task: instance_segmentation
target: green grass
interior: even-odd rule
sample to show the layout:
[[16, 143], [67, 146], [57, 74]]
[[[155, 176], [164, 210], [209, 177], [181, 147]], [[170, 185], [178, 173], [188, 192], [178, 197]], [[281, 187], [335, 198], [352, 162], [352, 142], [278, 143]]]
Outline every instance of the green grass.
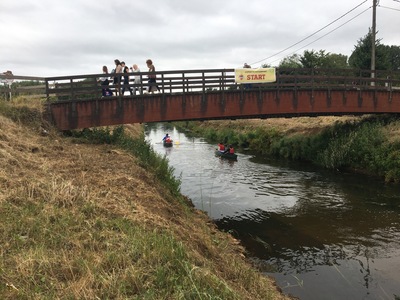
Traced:
[[[65, 286], [70, 287], [63, 292], [65, 299], [74, 299], [80, 294], [79, 287], [80, 281], [84, 282], [87, 299], [125, 299], [238, 299], [222, 280], [212, 276], [200, 265], [195, 265], [188, 255], [185, 246], [170, 233], [159, 229], [154, 229], [122, 217], [108, 216], [106, 212], [93, 204], [90, 208], [86, 206], [77, 210], [63, 209], [55, 209], [43, 203], [34, 203], [29, 201], [20, 204], [17, 209], [15, 205], [2, 205], [0, 214], [4, 217], [1, 229], [3, 241], [7, 241], [2, 250], [3, 254], [0, 266], [0, 276], [8, 285], [0, 284], [0, 294], [7, 299], [13, 299], [13, 295], [20, 299], [57, 299]], [[3, 272], [15, 268], [16, 272]], [[16, 290], [10, 287], [12, 283]]]

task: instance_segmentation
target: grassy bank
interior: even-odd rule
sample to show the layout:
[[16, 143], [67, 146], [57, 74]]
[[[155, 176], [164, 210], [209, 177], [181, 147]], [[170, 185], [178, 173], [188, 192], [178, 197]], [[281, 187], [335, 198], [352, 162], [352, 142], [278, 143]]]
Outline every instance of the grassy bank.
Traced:
[[112, 130], [107, 128], [74, 132], [64, 137], [42, 119], [43, 103], [15, 99], [12, 103], [0, 102], [0, 244], [0, 299], [286, 299], [277, 290], [273, 281], [257, 272], [244, 258], [244, 250], [232, 236], [217, 230], [205, 214], [194, 209], [188, 200], [179, 193], [180, 181], [174, 177], [166, 159], [158, 156], [144, 140], [141, 129], [134, 126], [118, 127]]
[[396, 116], [380, 115], [382, 116], [348, 117], [301, 118], [289, 119], [273, 119], [266, 121], [246, 121], [242, 120], [236, 121], [221, 121], [180, 123], [181, 128], [197, 136], [204, 136], [208, 141], [216, 143], [221, 141], [233, 144], [239, 147], [249, 149], [262, 155], [271, 156], [293, 160], [308, 161], [326, 168], [338, 170], [351, 170], [376, 175], [383, 178], [388, 182], [400, 182], [400, 139], [398, 135], [400, 131], [400, 122]]

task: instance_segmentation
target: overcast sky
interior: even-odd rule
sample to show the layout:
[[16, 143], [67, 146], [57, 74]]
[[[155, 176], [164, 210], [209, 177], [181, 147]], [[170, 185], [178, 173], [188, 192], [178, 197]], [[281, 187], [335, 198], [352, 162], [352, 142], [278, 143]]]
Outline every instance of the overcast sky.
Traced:
[[[283, 1], [261, 0], [153, 0], [149, 1], [137, 0], [0, 0], [0, 25], [1, 31], [0, 54], [0, 73], [10, 69], [15, 75], [40, 76], [47, 77], [51, 76], [101, 73], [102, 66], [107, 65], [110, 71], [114, 66], [113, 60], [117, 58], [130, 65], [137, 63], [142, 71], [146, 71], [145, 59], [151, 58], [157, 70], [239, 68], [246, 62], [257, 68], [263, 64], [278, 65], [283, 58], [294, 53], [302, 54], [306, 50], [324, 50], [331, 53], [350, 55], [359, 39], [363, 38], [372, 26], [372, 0], [289, 0]], [[377, 37], [382, 44], [400, 46], [400, 0], [379, 0], [377, 11]]]

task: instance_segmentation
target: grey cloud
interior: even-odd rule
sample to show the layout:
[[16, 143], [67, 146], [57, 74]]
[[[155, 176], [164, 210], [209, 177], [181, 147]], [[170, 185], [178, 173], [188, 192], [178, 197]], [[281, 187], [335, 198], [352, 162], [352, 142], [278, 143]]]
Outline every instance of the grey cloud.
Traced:
[[[258, 0], [246, 1], [154, 0], [150, 2], [141, 0], [116, 0], [112, 2], [97, 0], [60, 0], [56, 1], [44, 0], [38, 1], [21, 0], [17, 1], [0, 1], [0, 25], [3, 29], [0, 51], [0, 71], [8, 69], [13, 70], [14, 74], [45, 76], [92, 73], [98, 73], [104, 64], [112, 69], [115, 57], [124, 60], [129, 64], [138, 63], [144, 71], [146, 58], [152, 58], [158, 70], [194, 68], [227, 68], [241, 66], [244, 61], [250, 63], [274, 56], [263, 63], [279, 63], [280, 59], [298, 49], [302, 52], [306, 49], [325, 50], [329, 52], [350, 55], [357, 41], [365, 35], [371, 25], [371, 10], [302, 50], [301, 48], [342, 23], [341, 21], [298, 45], [276, 56], [273, 55], [313, 33], [358, 4], [359, 2], [350, 3], [346, 0], [326, 1], [313, 0], [285, 1]], [[400, 45], [400, 38], [397, 32], [400, 27], [400, 12], [378, 8], [378, 37], [385, 43]], [[347, 19], [371, 5], [373, 1], [365, 4]], [[381, 0], [382, 5], [394, 4], [389, 0]]]

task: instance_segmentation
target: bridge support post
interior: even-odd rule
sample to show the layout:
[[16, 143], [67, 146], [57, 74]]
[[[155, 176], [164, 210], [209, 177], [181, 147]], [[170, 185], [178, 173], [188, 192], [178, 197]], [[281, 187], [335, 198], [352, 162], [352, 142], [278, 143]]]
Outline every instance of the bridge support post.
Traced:
[[314, 94], [314, 90], [312, 87], [312, 90], [310, 92], [310, 104], [312, 108], [314, 106], [315, 98]]
[[343, 94], [342, 99], [342, 104], [345, 106], [347, 102], [347, 95], [346, 90], [344, 90], [342, 96]]
[[358, 98], [358, 107], [362, 107], [362, 103], [363, 101], [361, 88], [359, 89]]
[[258, 101], [257, 105], [259, 110], [262, 111], [263, 105], [263, 97], [262, 92], [260, 86], [258, 89], [258, 98], [257, 96], [258, 100], [256, 101]]
[[327, 107], [331, 107], [331, 102], [332, 98], [331, 94], [331, 90], [332, 89], [328, 88], [327, 95]]
[[293, 91], [293, 95], [292, 102], [294, 109], [297, 109], [298, 105], [298, 91], [296, 86]]

